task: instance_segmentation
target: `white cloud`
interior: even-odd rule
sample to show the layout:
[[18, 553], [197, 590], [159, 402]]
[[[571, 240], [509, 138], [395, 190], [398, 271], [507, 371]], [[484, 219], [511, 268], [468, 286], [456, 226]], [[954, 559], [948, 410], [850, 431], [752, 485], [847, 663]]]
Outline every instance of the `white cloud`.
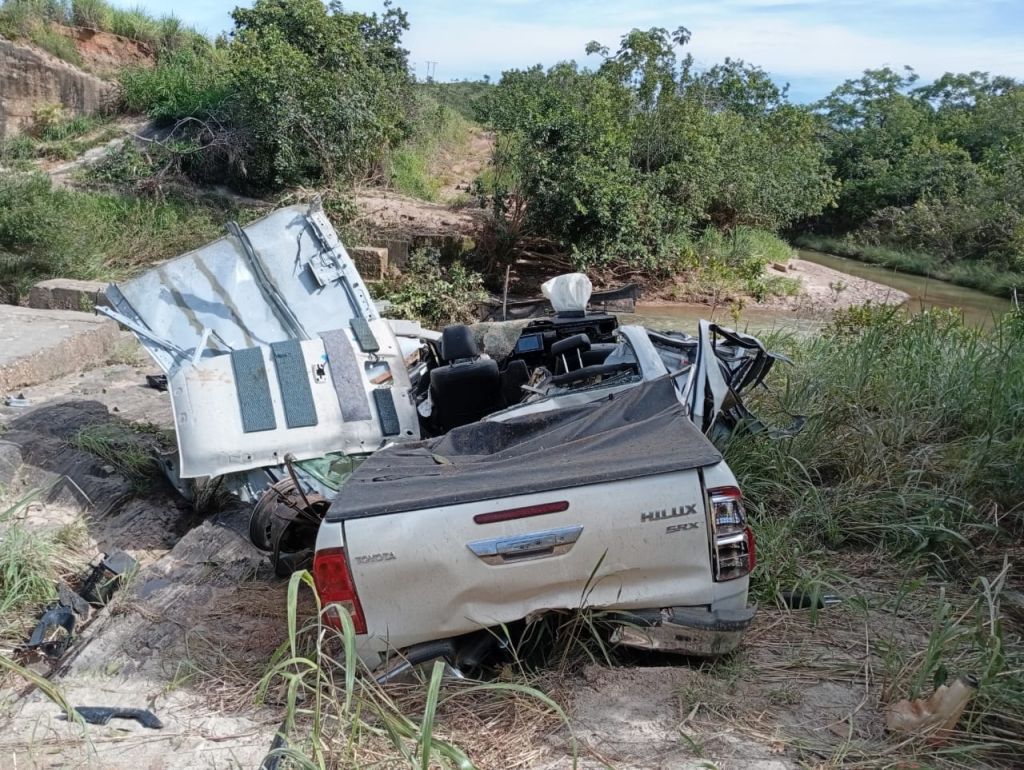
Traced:
[[[788, 78], [830, 78], [837, 81], [856, 75], [865, 68], [911, 65], [924, 77], [935, 77], [947, 71], [985, 70], [1024, 78], [1024, 48], [1017, 39], [996, 37], [975, 41], [952, 35], [900, 36], [883, 32], [875, 34], [821, 21], [802, 21], [759, 14], [723, 19], [720, 12], [682, 20], [693, 34], [689, 50], [701, 65], [709, 65], [728, 56], [757, 64], [773, 74]], [[566, 26], [552, 24], [549, 20], [508, 22], [464, 16], [444, 19], [417, 13], [407, 40], [414, 64], [426, 60], [438, 61], [437, 78], [472, 76], [540, 63], [548, 65], [567, 59], [583, 60], [585, 43], [595, 39], [612, 46], [634, 24], [605, 18]], [[746, 4], [762, 0], [738, 0]]]

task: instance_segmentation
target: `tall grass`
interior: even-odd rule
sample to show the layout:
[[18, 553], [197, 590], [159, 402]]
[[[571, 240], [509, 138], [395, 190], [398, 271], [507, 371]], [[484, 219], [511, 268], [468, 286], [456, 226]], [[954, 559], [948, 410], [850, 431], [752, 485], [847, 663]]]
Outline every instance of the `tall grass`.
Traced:
[[80, 65], [82, 60], [71, 38], [54, 29], [53, 25], [69, 25], [104, 31], [137, 41], [154, 49], [179, 49], [194, 41], [205, 39], [172, 14], [158, 18], [150, 15], [141, 6], [129, 9], [116, 7], [104, 0], [4, 0], [0, 6], [0, 34], [14, 38], [25, 38], [63, 59]]
[[861, 244], [848, 237], [842, 238], [811, 235], [804, 234], [794, 240], [797, 246], [835, 254], [883, 266], [911, 274], [931, 277], [998, 296], [1010, 297], [1014, 289], [1024, 290], [1024, 273], [1002, 270], [985, 262], [965, 260], [947, 262], [935, 256], [922, 252], [885, 246]]
[[884, 549], [887, 553], [921, 561], [947, 575], [974, 575], [982, 553], [979, 546], [1005, 544], [1024, 529], [1024, 334], [1019, 319], [1008, 318], [991, 330], [972, 329], [952, 313], [934, 312], [908, 315], [899, 310], [868, 306], [841, 313], [822, 337], [779, 341], [797, 363], [784, 373], [786, 383], [776, 385], [782, 411], [810, 415], [805, 429], [795, 437], [778, 441], [737, 438], [726, 447], [726, 455], [753, 507], [753, 512], [774, 550], [762, 562], [760, 589], [770, 593], [792, 580], [793, 551], [821, 549]]
[[84, 564], [87, 559], [80, 554], [82, 530], [77, 521], [60, 528], [34, 529], [27, 526], [22, 516], [38, 495], [37, 491], [32, 491], [0, 511], [0, 643], [16, 644], [24, 641], [24, 636], [38, 612], [46, 603], [56, 598], [58, 581]]
[[248, 212], [201, 200], [132, 198], [111, 194], [54, 188], [43, 174], [7, 174], [0, 177], [0, 298], [15, 302], [35, 281], [53, 277], [104, 280], [122, 278], [160, 259], [174, 256], [221, 235], [226, 221], [233, 218], [245, 220]]
[[417, 95], [413, 108], [410, 112], [413, 128], [410, 137], [390, 154], [386, 164], [387, 179], [394, 188], [408, 195], [430, 201], [436, 200], [439, 192], [444, 183], [444, 176], [452, 159], [458, 157], [460, 150], [469, 139], [471, 124], [456, 110], [440, 103], [422, 92]]
[[342, 629], [337, 632], [322, 625], [320, 615], [304, 621], [299, 617], [299, 591], [306, 587], [316, 596], [312, 577], [306, 572], [293, 574], [289, 585], [287, 612], [288, 640], [262, 682], [261, 695], [264, 699], [273, 685], [283, 684], [285, 715], [278, 739], [267, 758], [276, 757], [302, 768], [361, 767], [382, 762], [394, 768], [396, 760], [409, 767], [424, 770], [435, 767], [471, 770], [476, 766], [469, 753], [444, 733], [438, 718], [455, 702], [489, 699], [523, 700], [566, 721], [562, 708], [542, 692], [522, 684], [512, 683], [445, 682], [442, 661], [434, 662], [424, 686], [386, 687], [379, 685], [357, 656], [355, 631], [350, 617], [341, 607]]
[[[1003, 626], [998, 599], [1009, 569], [1005, 559], [1024, 534], [1024, 318], [1013, 314], [988, 331], [969, 327], [954, 313], [934, 311], [911, 315], [897, 309], [867, 306], [840, 313], [819, 338], [776, 337], [770, 344], [792, 356], [796, 365], [773, 373], [770, 392], [759, 396], [754, 410], [786, 421], [793, 412], [809, 415], [805, 430], [793, 438], [735, 437], [724, 446], [725, 456], [744, 490], [758, 542], [758, 565], [751, 588], [764, 606], [783, 605], [782, 592], [837, 593], [850, 597], [871, 590], [846, 574], [846, 565], [856, 563], [883, 586], [890, 611], [922, 619], [927, 636], [926, 645], [904, 639], [887, 646], [873, 639], [869, 649], [883, 661], [878, 672], [886, 684], [883, 702], [930, 694], [932, 688], [960, 672], [977, 672], [984, 683], [969, 711], [965, 736], [948, 752], [1008, 751], [1017, 746], [1024, 704], [1024, 682], [1019, 678], [1024, 652]], [[936, 578], [976, 599], [957, 610], [930, 581]]]
[[144, 114], [163, 124], [170, 123], [189, 116], [205, 117], [219, 108], [230, 95], [228, 64], [225, 52], [210, 48], [201, 54], [187, 48], [162, 56], [156, 67], [134, 68], [123, 71], [120, 77], [121, 87], [120, 98], [123, 109], [128, 112]]

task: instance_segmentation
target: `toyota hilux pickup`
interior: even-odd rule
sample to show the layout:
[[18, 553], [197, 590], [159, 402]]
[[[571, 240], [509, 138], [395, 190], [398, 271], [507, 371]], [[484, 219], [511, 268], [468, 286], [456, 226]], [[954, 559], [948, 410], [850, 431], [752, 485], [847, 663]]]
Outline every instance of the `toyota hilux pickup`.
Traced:
[[[736, 480], [708, 437], [756, 422], [743, 406], [741, 394], [762, 380], [776, 358], [754, 338], [701, 321], [697, 335], [619, 324], [615, 315], [588, 312], [585, 293], [547, 318], [429, 330], [413, 322], [385, 318], [323, 211], [315, 205], [285, 207], [243, 227], [230, 223], [227, 236], [107, 290], [110, 307], [99, 309], [132, 330], [166, 375], [177, 435], [177, 451], [162, 458], [165, 470], [182, 493], [211, 478], [254, 506], [249, 535], [282, 572], [311, 566], [328, 619], [338, 620], [337, 606], [345, 607], [356, 625], [360, 654], [374, 666], [439, 656], [466, 661], [495, 628], [555, 610], [587, 606], [611, 613], [614, 643], [706, 656], [733, 650], [754, 614], [746, 599], [756, 551]], [[587, 285], [584, 276], [562, 279], [562, 288]]]
[[614, 626], [611, 641], [628, 646], [706, 656], [720, 655], [735, 649], [755, 612], [748, 604], [748, 577], [755, 564], [755, 543], [735, 480], [719, 453], [688, 418], [671, 379], [663, 378], [583, 405], [466, 425], [433, 440], [389, 446], [366, 459], [331, 503], [317, 535], [313, 574], [328, 621], [336, 624], [339, 605], [351, 615], [364, 659], [374, 667], [385, 665], [396, 650], [407, 665], [439, 656], [472, 665], [480, 642], [499, 638], [505, 625], [550, 610], [590, 607], [603, 610]]

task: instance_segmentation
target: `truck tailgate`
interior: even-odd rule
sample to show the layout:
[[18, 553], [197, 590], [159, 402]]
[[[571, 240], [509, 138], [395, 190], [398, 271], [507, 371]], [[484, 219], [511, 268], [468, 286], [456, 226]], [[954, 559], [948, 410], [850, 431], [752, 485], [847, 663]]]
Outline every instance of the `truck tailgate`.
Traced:
[[[712, 590], [705, 499], [697, 469], [627, 480], [348, 520], [342, 525], [349, 562], [370, 633], [387, 638], [392, 648], [425, 640], [424, 629], [433, 629], [428, 638], [442, 638], [520, 619], [537, 610], [592, 606], [622, 608], [646, 608], [710, 604]], [[478, 522], [473, 517], [524, 508], [516, 519]], [[537, 514], [536, 505], [554, 510]]]

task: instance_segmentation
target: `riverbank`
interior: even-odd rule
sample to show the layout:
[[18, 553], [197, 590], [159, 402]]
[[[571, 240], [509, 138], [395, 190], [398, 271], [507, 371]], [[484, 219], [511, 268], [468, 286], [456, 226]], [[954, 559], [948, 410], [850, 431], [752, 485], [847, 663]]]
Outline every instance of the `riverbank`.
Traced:
[[[793, 257], [784, 262], [773, 263], [766, 270], [766, 280], [789, 280], [799, 285], [792, 294], [775, 296], [759, 301], [748, 294], [724, 293], [717, 297], [689, 287], [683, 284], [648, 292], [637, 306], [636, 313], [626, 317], [626, 321], [670, 328], [684, 328], [706, 318], [761, 332], [780, 326], [810, 332], [820, 329], [836, 312], [865, 304], [898, 306], [908, 302], [912, 295], [902, 289], [798, 257]], [[694, 298], [680, 301], [680, 295]]]
[[856, 276], [800, 258], [792, 258], [785, 267], [784, 271], [772, 265], [768, 272], [799, 280], [801, 284], [801, 291], [796, 296], [778, 298], [762, 303], [767, 305], [780, 304], [795, 312], [803, 311], [816, 316], [831, 314], [835, 311], [869, 303], [881, 305], [901, 305], [910, 298], [908, 293], [884, 284]]
[[933, 278], [1000, 297], [1011, 298], [1014, 289], [1024, 292], [1024, 272], [1003, 271], [984, 263], [974, 262], [964, 262], [947, 263], [937, 256], [921, 252], [900, 250], [887, 247], [858, 244], [843, 238], [813, 235], [801, 235], [794, 240], [794, 246], [838, 255], [886, 267], [914, 275]]

